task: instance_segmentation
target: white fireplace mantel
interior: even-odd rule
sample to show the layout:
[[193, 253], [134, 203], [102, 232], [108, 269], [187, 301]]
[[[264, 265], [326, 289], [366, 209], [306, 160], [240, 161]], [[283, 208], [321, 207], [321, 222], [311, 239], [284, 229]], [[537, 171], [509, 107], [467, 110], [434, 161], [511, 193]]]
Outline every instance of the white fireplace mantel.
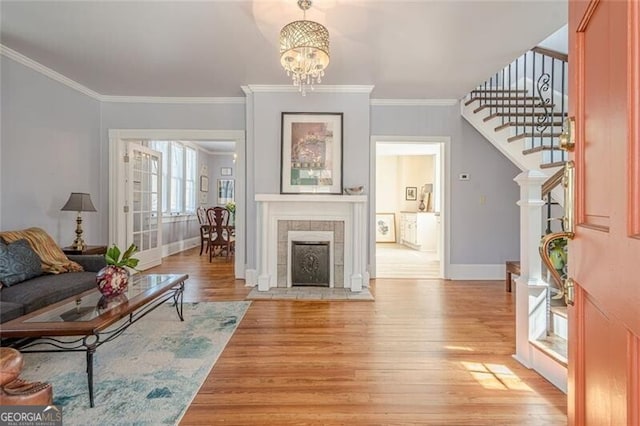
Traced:
[[256, 194], [255, 199], [258, 207], [257, 216], [257, 283], [259, 291], [265, 291], [277, 285], [278, 221], [344, 221], [344, 288], [350, 288], [353, 292], [361, 291], [363, 286], [368, 286], [369, 278], [366, 259], [367, 245], [367, 195], [291, 194]]

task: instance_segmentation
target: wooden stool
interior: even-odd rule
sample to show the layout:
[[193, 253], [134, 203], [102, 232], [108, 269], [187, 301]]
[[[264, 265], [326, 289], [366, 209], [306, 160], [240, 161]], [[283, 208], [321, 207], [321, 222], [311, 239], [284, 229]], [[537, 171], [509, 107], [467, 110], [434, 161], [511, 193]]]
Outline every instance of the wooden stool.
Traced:
[[507, 292], [511, 292], [512, 280], [512, 274], [520, 275], [520, 261], [508, 261], [505, 263], [506, 269], [505, 288]]

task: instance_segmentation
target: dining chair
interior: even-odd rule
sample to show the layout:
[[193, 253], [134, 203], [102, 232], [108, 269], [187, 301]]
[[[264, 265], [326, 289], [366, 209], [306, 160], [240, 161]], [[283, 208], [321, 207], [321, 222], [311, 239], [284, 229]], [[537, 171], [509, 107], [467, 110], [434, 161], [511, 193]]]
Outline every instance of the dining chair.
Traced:
[[200, 252], [201, 256], [204, 248], [206, 244], [206, 248], [205, 253], [209, 248], [210, 232], [210, 228], [206, 210], [203, 206], [199, 206], [196, 211], [198, 220], [200, 227], [200, 245], [201, 243]]
[[211, 262], [212, 258], [218, 254], [222, 255], [223, 251], [226, 251], [227, 260], [232, 253], [235, 245], [235, 240], [229, 227], [229, 222], [230, 212], [225, 208], [221, 207], [207, 208], [207, 215], [209, 226], [209, 239], [208, 243], [209, 253], [209, 261]]

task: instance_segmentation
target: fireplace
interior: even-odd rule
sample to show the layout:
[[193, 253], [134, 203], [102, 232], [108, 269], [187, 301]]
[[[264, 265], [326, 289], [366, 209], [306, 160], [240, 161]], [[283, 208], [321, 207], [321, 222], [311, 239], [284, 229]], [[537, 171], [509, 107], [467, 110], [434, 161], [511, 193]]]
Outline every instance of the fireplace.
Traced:
[[330, 243], [325, 241], [292, 241], [291, 248], [291, 282], [292, 286], [313, 286], [330, 287]]
[[[256, 244], [257, 270], [247, 270], [247, 280], [250, 285], [257, 285], [260, 291], [266, 291], [270, 288], [278, 287], [283, 288], [292, 287], [293, 283], [291, 270], [293, 242], [307, 242], [320, 243], [314, 250], [328, 251], [329, 263], [329, 288], [346, 288], [354, 292], [361, 291], [362, 287], [368, 285], [369, 278], [367, 270], [367, 197], [363, 195], [351, 196], [316, 194], [311, 195], [303, 194], [294, 195], [286, 194], [256, 194], [257, 208], [257, 239]], [[326, 282], [322, 283], [313, 282], [307, 284], [327, 286]]]

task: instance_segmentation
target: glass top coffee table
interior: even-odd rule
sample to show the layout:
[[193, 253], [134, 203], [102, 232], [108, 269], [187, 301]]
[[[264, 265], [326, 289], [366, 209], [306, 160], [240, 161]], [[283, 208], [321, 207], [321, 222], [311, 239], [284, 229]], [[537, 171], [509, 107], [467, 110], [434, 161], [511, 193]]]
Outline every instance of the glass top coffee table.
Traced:
[[183, 274], [149, 274], [147, 275], [135, 275], [130, 278], [127, 291], [118, 297], [105, 299], [97, 289], [90, 290], [2, 324], [0, 332], [4, 344], [8, 344], [24, 352], [71, 352], [82, 351], [86, 352], [90, 407], [94, 407], [93, 382], [93, 356], [98, 347], [120, 336], [125, 330], [162, 304], [172, 300], [179, 318], [183, 322], [183, 300], [184, 284], [189, 275]]

